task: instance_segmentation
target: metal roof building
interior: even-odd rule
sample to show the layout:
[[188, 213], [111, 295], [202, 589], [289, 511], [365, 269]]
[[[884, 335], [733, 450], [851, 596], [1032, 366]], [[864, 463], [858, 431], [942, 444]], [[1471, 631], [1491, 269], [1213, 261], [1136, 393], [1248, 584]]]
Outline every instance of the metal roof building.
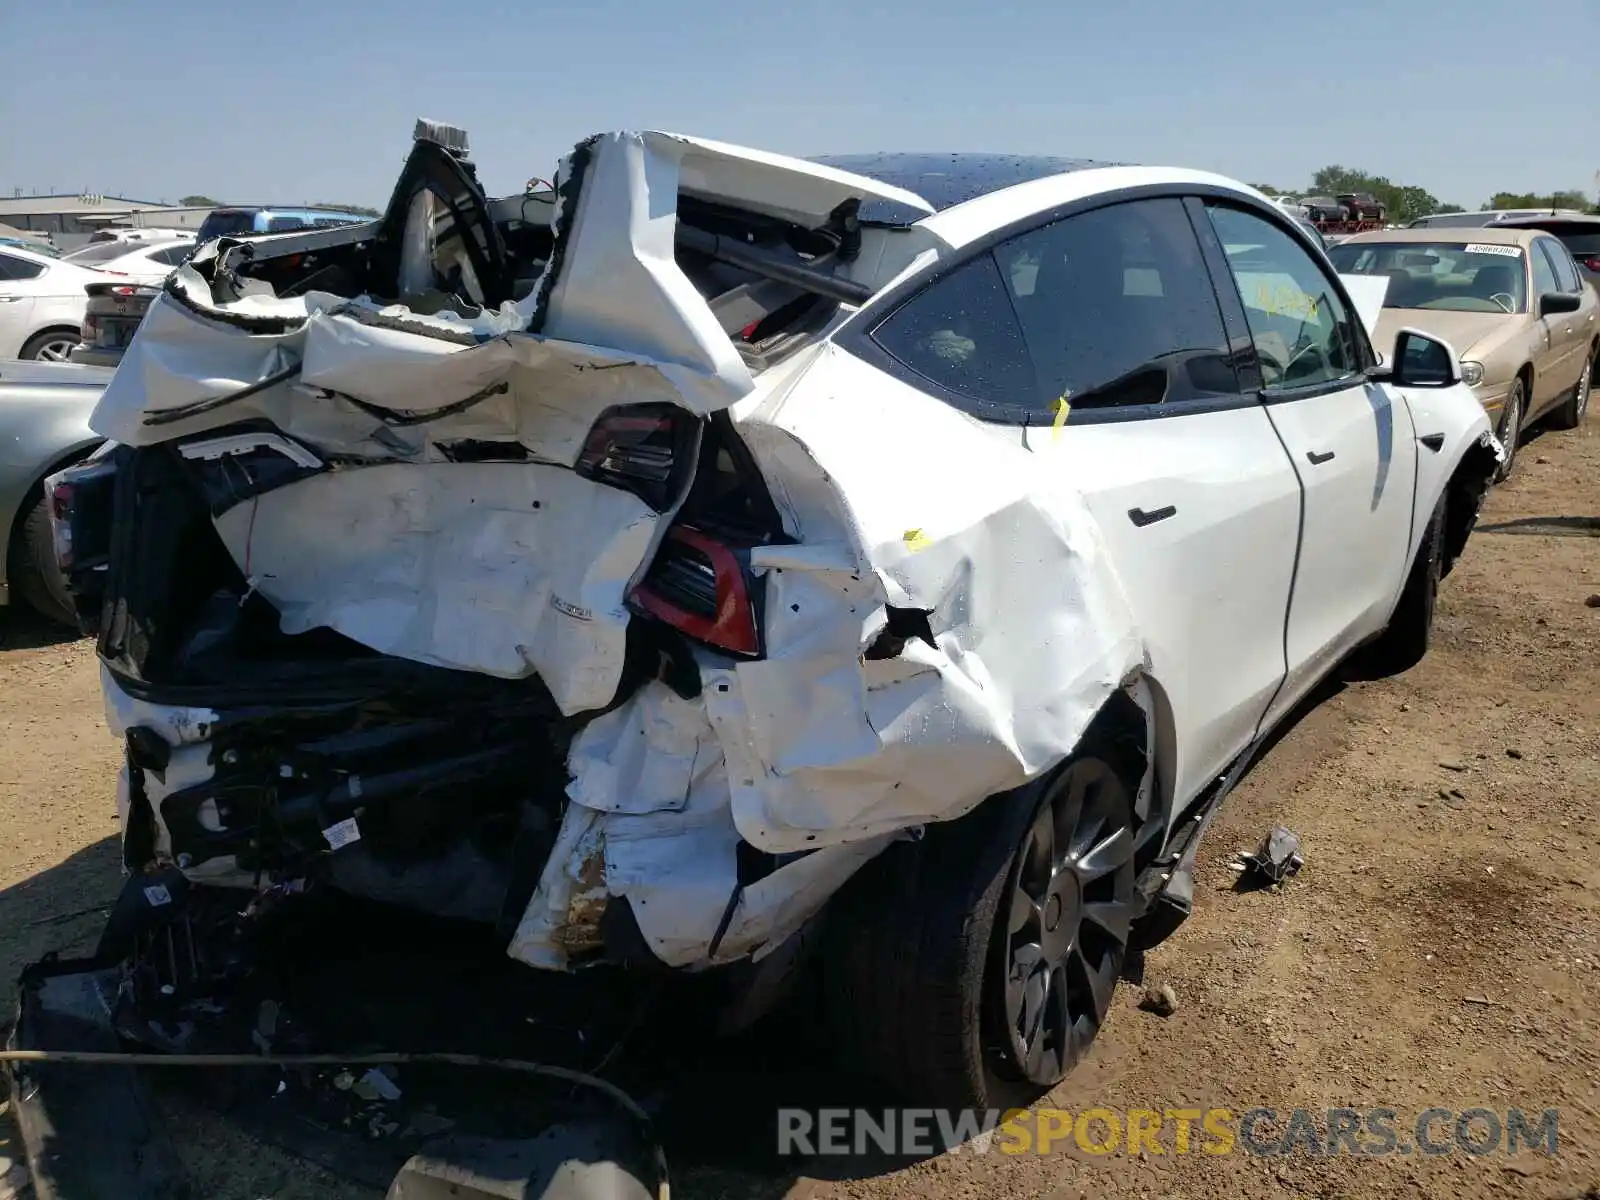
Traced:
[[197, 229], [212, 208], [173, 206], [123, 197], [94, 195], [0, 196], [0, 223], [38, 234], [47, 234], [51, 242], [64, 249], [75, 248], [96, 231], [108, 227], [129, 227]]

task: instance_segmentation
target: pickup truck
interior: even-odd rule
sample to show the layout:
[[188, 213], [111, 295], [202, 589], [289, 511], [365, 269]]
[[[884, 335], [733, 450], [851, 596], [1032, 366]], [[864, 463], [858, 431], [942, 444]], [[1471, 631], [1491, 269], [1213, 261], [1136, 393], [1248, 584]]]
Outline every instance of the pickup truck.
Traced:
[[0, 361], [0, 607], [20, 600], [51, 619], [75, 625], [74, 605], [58, 569], [49, 520], [49, 499], [44, 493], [44, 480], [55, 472], [90, 456], [105, 441], [88, 427], [89, 418], [113, 372], [107, 369], [73, 364], [29, 361]]

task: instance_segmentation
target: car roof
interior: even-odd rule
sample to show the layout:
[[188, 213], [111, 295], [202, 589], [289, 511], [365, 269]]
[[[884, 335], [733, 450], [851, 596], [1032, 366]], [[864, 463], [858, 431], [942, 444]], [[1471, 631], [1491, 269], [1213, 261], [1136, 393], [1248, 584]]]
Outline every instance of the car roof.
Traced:
[[44, 266], [75, 265], [63, 263], [61, 259], [51, 257], [28, 249], [21, 245], [7, 244], [2, 247], [7, 253]]
[[1289, 223], [1297, 223], [1293, 215], [1272, 204], [1271, 199], [1245, 183], [1214, 173], [1176, 167], [1095, 165], [1020, 182], [977, 196], [923, 218], [917, 224], [953, 248], [963, 246], [1006, 226], [1042, 215], [1051, 209], [1102, 194], [1136, 188], [1169, 188], [1177, 194], [1194, 187], [1222, 191], [1253, 200]]
[[1549, 229], [1552, 225], [1600, 230], [1600, 215], [1589, 215], [1557, 213], [1551, 214], [1517, 216], [1496, 223], [1498, 227]]
[[1373, 231], [1355, 234], [1345, 239], [1340, 245], [1402, 242], [1480, 244], [1528, 246], [1543, 230], [1509, 227], [1498, 224], [1481, 227], [1428, 227]]

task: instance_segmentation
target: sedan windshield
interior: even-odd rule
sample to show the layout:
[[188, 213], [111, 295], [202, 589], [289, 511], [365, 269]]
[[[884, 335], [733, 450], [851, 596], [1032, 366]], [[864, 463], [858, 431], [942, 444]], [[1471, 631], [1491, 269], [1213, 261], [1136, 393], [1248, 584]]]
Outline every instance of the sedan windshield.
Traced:
[[1383, 304], [1385, 308], [1497, 313], [1520, 313], [1526, 311], [1527, 292], [1523, 250], [1515, 245], [1414, 242], [1345, 242], [1327, 251], [1336, 269], [1342, 274], [1387, 275], [1391, 282]]

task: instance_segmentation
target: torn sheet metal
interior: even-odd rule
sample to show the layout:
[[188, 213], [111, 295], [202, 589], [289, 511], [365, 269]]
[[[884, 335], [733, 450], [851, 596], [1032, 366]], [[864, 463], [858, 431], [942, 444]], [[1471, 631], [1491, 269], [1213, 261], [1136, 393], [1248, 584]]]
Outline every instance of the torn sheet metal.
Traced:
[[563, 712], [603, 708], [613, 698], [621, 675], [628, 615], [623, 603], [628, 581], [651, 551], [663, 518], [632, 494], [593, 483], [566, 469], [541, 463], [387, 463], [320, 474], [238, 504], [215, 519], [218, 532], [248, 581], [278, 608], [287, 634], [326, 626], [385, 654], [509, 678], [539, 674]]
[[644, 940], [661, 961], [675, 967], [697, 967], [755, 957], [775, 949], [817, 913], [838, 887], [893, 840], [892, 835], [873, 837], [796, 858], [742, 887], [735, 853], [741, 835], [735, 827], [723, 751], [701, 699], [686, 699], [652, 681], [621, 706], [590, 723], [573, 743], [568, 765], [574, 776], [562, 828], [537, 890], [508, 948], [509, 955], [539, 967], [561, 969], [600, 946], [599, 920], [613, 897], [626, 898]]
[[[801, 387], [767, 406], [753, 401], [735, 410], [739, 430], [774, 486], [774, 498], [807, 548], [829, 547], [837, 557], [807, 566], [791, 555], [768, 573], [767, 658], [708, 675], [708, 708], [729, 760], [734, 812], [742, 836], [762, 849], [778, 853], [830, 845], [959, 815], [983, 799], [1033, 777], [1068, 753], [1101, 705], [1143, 662], [1143, 650], [1126, 599], [1083, 498], [1022, 447], [1017, 435], [989, 428], [825, 345]], [[926, 611], [934, 644], [913, 638], [888, 660], [862, 660], [888, 606]], [[873, 404], [856, 400], [869, 387]]]

